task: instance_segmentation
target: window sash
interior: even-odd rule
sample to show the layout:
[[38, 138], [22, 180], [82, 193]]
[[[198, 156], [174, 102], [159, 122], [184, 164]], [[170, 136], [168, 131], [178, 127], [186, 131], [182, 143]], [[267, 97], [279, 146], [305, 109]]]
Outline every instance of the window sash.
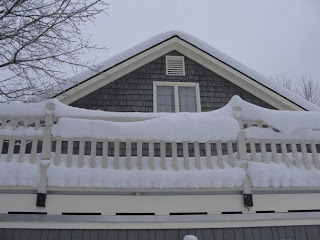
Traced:
[[[171, 82], [154, 82], [154, 94], [153, 98], [154, 102], [154, 112], [201, 112], [200, 100], [199, 83]], [[173, 96], [171, 95], [173, 91]]]

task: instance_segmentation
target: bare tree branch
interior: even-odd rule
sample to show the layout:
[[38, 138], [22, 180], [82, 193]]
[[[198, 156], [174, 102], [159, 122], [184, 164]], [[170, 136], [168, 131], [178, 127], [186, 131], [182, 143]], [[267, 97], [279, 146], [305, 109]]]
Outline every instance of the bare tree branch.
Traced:
[[319, 83], [315, 81], [305, 74], [301, 74], [301, 75], [300, 79], [296, 82], [293, 81], [288, 77], [284, 75], [272, 77], [271, 79], [275, 81], [282, 86], [294, 92], [309, 101], [316, 105], [320, 106], [320, 88]]
[[81, 61], [79, 56], [88, 51], [103, 49], [106, 47], [100, 47], [90, 42], [90, 38], [83, 38], [80, 26], [88, 22], [93, 21], [98, 14], [107, 12], [108, 4], [103, 0], [1, 0], [0, 6], [0, 102], [25, 101], [29, 101], [31, 96], [46, 97], [52, 95], [53, 88], [69, 80], [66, 73], [62, 70], [62, 66], [82, 67], [92, 69], [94, 69], [92, 61]]

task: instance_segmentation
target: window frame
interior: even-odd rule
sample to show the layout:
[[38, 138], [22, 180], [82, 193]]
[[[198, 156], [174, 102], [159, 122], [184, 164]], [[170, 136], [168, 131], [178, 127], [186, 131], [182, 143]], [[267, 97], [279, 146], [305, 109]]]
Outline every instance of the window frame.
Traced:
[[180, 112], [179, 105], [179, 93], [178, 88], [181, 87], [195, 87], [196, 97], [196, 105], [197, 111], [195, 112], [201, 112], [200, 92], [199, 87], [199, 83], [183, 82], [168, 82], [154, 81], [153, 84], [153, 112], [157, 113], [157, 87], [159, 86], [163, 86], [174, 87], [175, 110], [175, 113], [179, 113]]

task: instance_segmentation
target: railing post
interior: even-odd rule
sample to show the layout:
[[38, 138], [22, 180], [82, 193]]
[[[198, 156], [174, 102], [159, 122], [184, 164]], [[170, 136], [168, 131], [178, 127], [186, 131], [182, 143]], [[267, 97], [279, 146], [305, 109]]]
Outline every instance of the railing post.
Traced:
[[37, 199], [36, 206], [39, 207], [45, 207], [47, 190], [47, 170], [50, 163], [52, 144], [51, 128], [53, 124], [53, 112], [56, 106], [52, 103], [48, 103], [46, 107], [45, 121], [45, 125], [43, 141], [41, 158], [40, 167], [40, 178], [38, 186]]
[[241, 131], [238, 133], [237, 142], [238, 159], [239, 160], [248, 160], [248, 156], [247, 152], [246, 145], [245, 135], [243, 131]]
[[235, 119], [238, 121], [240, 129], [242, 130], [244, 128], [243, 123], [241, 111], [241, 107], [234, 107], [233, 110], [233, 114]]
[[242, 163], [242, 167], [246, 173], [246, 175], [244, 179], [243, 180], [243, 191], [244, 203], [244, 207], [247, 207], [249, 211], [250, 206], [251, 207], [253, 207], [252, 187], [251, 184], [250, 179], [247, 172], [248, 167], [248, 163], [244, 163], [243, 165]]

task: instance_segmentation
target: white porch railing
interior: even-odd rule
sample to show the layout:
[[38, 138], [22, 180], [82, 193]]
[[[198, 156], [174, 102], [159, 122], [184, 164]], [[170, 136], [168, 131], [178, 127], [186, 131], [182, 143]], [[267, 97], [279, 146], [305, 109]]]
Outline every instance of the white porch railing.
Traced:
[[[40, 167], [40, 178], [38, 188], [38, 192], [46, 192], [47, 180], [47, 171], [48, 165], [78, 168], [88, 167], [92, 169], [98, 168], [118, 170], [170, 170], [179, 171], [219, 169], [241, 167], [244, 161], [253, 162], [284, 164], [289, 168], [293, 166], [299, 169], [320, 169], [319, 157], [320, 147], [320, 140], [297, 139], [253, 138], [246, 132], [247, 128], [256, 127], [262, 129], [269, 129], [275, 133], [282, 134], [277, 129], [259, 120], [253, 120], [243, 119], [241, 112], [241, 107], [233, 107], [233, 114], [240, 127], [237, 138], [226, 141], [219, 140], [202, 142], [196, 141], [185, 141], [179, 142], [156, 139], [149, 141], [144, 141], [137, 139], [119, 139], [109, 138], [107, 134], [104, 138], [82, 137], [67, 137], [53, 136], [52, 129], [63, 115], [55, 116], [54, 112], [55, 106], [52, 102], [47, 104], [46, 115], [30, 117], [30, 115], [22, 116], [5, 116], [0, 114], [1, 125], [0, 144], [0, 161], [4, 162], [31, 163], [41, 162]], [[92, 119], [92, 116], [83, 116], [74, 118]]]

